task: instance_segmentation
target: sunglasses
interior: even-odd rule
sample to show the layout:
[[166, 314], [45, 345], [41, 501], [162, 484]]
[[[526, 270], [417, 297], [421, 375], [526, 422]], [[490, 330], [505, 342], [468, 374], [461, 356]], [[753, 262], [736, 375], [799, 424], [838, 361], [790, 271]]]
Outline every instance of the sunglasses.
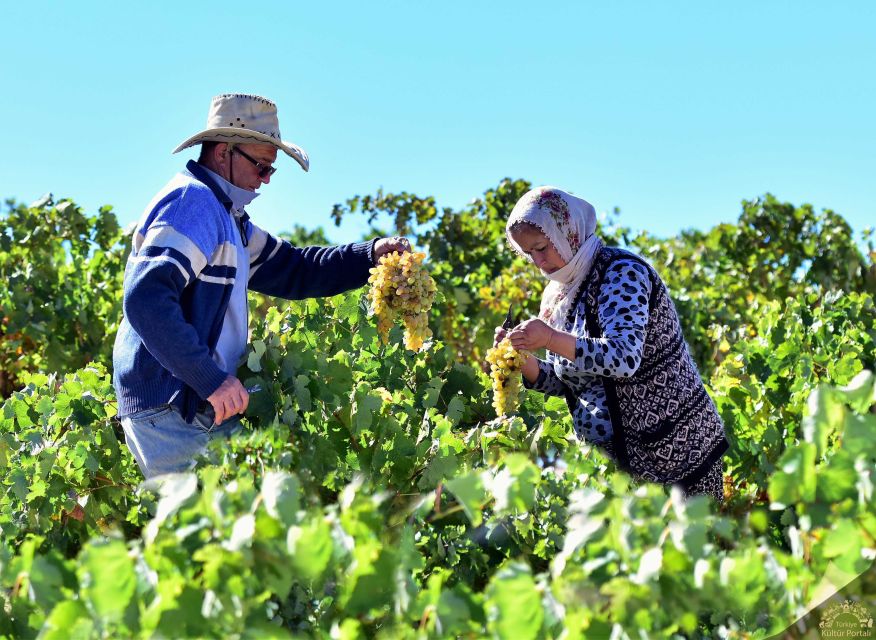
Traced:
[[256, 166], [258, 177], [262, 179], [267, 178], [275, 173], [276, 167], [260, 162], [253, 158], [242, 150], [236, 147], [231, 149], [231, 153], [237, 153]]

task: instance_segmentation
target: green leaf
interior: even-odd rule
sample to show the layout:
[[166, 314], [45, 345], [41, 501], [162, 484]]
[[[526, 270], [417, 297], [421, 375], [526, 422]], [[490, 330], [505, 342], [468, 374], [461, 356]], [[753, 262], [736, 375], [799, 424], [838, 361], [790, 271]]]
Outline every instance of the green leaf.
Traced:
[[349, 293], [342, 298], [335, 308], [336, 314], [338, 318], [345, 320], [351, 323], [355, 322], [358, 313], [359, 305], [359, 295], [355, 293]]
[[87, 546], [80, 557], [80, 581], [84, 595], [91, 603], [98, 615], [104, 618], [113, 619], [120, 617], [133, 596], [137, 582], [133, 563], [123, 542], [116, 540], [92, 543]]
[[856, 551], [859, 555], [861, 547], [861, 533], [858, 528], [851, 520], [843, 519], [838, 521], [824, 537], [822, 544], [822, 552], [825, 557], [830, 558], [835, 558], [846, 553], [851, 547], [855, 547]]
[[311, 379], [308, 376], [302, 374], [295, 377], [294, 388], [295, 396], [297, 400], [299, 408], [303, 411], [308, 412], [312, 410], [311, 395], [308, 385]]
[[540, 470], [524, 454], [509, 454], [504, 461], [504, 467], [490, 480], [488, 489], [495, 499], [495, 509], [500, 512], [510, 509], [517, 512], [529, 511], [533, 506], [535, 501], [535, 490], [540, 477]]
[[396, 558], [392, 547], [382, 547], [376, 542], [368, 542], [358, 543], [353, 552], [353, 562], [342, 583], [339, 604], [348, 615], [360, 615], [385, 606], [391, 602], [395, 587], [395, 578]]
[[437, 455], [429, 460], [428, 464], [421, 477], [418, 487], [424, 490], [429, 490], [436, 487], [438, 483], [454, 476], [458, 470], [460, 465], [459, 461], [456, 455]]
[[362, 624], [357, 620], [352, 618], [348, 618], [343, 620], [337, 628], [337, 633], [334, 637], [338, 640], [359, 640], [364, 637], [362, 630]]
[[293, 567], [297, 574], [307, 581], [319, 581], [327, 569], [331, 559], [333, 548], [330, 525], [321, 517], [317, 515], [301, 526], [293, 526], [289, 528], [287, 536], [287, 548], [292, 557], [291, 562]]
[[815, 467], [816, 455], [816, 446], [809, 442], [804, 442], [791, 448], [783, 455], [778, 464], [779, 468], [769, 481], [769, 495], [772, 501], [771, 509], [780, 510], [798, 502], [813, 502], [815, 497], [816, 479]]
[[27, 494], [26, 501], [31, 502], [38, 498], [46, 496], [47, 484], [41, 479], [36, 477], [31, 485], [30, 492]]
[[422, 404], [424, 408], [429, 409], [434, 408], [438, 401], [440, 392], [444, 384], [443, 380], [434, 377], [425, 387], [420, 390], [423, 395]]
[[838, 389], [838, 390], [857, 413], [863, 414], [867, 412], [872, 405], [876, 402], [876, 375], [871, 371], [867, 370], [863, 370], [847, 385]]
[[35, 408], [41, 415], [46, 416], [52, 413], [54, 409], [54, 405], [52, 399], [44, 395], [37, 403]]
[[261, 492], [267, 512], [273, 517], [277, 519], [287, 527], [297, 521], [297, 514], [300, 508], [300, 494], [301, 490], [300, 483], [296, 477], [284, 472], [274, 471], [268, 471], [263, 479]]
[[841, 430], [846, 413], [846, 409], [839, 400], [836, 392], [831, 388], [824, 385], [820, 385], [809, 397], [807, 413], [803, 419], [802, 425], [803, 435], [806, 441], [815, 444], [817, 448], [816, 457], [822, 457], [827, 449], [828, 438]]
[[74, 640], [92, 638], [94, 633], [94, 625], [84, 604], [78, 600], [67, 600], [60, 603], [53, 609], [43, 625], [39, 637], [43, 640]]
[[47, 611], [65, 598], [62, 590], [64, 581], [59, 561], [54, 557], [49, 556], [37, 555], [33, 560], [29, 575], [31, 590], [34, 599], [41, 608]]
[[156, 513], [147, 526], [143, 536], [149, 544], [155, 539], [162, 524], [178, 510], [195, 496], [197, 489], [197, 476], [192, 473], [177, 473], [160, 476], [143, 483], [143, 487], [147, 489], [158, 489], [161, 497], [157, 506]]
[[262, 365], [261, 367], [260, 357], [257, 352], [251, 351], [248, 356], [247, 361], [247, 368], [254, 373], [258, 373], [262, 371]]
[[356, 392], [356, 402], [353, 417], [353, 422], [354, 432], [358, 433], [371, 428], [373, 413], [382, 407], [383, 401], [380, 396], [372, 393]]
[[481, 509], [487, 500], [487, 495], [483, 480], [480, 473], [473, 471], [445, 482], [445, 486], [456, 498], [462, 506], [464, 511], [474, 526], [479, 526], [482, 521]]
[[528, 640], [540, 637], [544, 616], [544, 612], [540, 596], [528, 566], [520, 562], [509, 562], [494, 575], [485, 591], [486, 598], [485, 607], [488, 617], [488, 626], [496, 638], [511, 640]]
[[446, 417], [453, 425], [457, 425], [462, 418], [465, 412], [465, 402], [461, 395], [455, 395], [450, 401], [447, 406]]

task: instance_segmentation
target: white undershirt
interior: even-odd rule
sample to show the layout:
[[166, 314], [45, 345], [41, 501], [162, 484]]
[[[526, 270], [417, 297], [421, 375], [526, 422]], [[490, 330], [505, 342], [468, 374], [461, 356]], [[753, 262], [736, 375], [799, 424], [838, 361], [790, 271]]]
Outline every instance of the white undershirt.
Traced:
[[230, 300], [224, 318], [221, 332], [212, 357], [219, 367], [231, 375], [235, 375], [239, 361], [245, 351], [248, 340], [248, 308], [247, 289], [250, 268], [248, 248], [243, 245], [237, 218], [243, 214], [245, 207], [260, 194], [239, 188], [215, 173], [205, 168], [217, 184], [232, 202], [231, 215], [235, 218], [233, 238], [237, 255], [237, 269]]

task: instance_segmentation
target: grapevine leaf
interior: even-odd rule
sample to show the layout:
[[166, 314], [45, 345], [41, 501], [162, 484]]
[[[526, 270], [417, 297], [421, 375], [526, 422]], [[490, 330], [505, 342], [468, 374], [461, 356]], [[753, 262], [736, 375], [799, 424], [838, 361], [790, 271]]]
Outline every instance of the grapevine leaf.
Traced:
[[323, 518], [317, 517], [311, 519], [301, 526], [293, 526], [289, 528], [287, 536], [287, 547], [291, 557], [291, 563], [297, 574], [307, 581], [317, 581], [322, 577], [329, 565], [331, 559], [333, 547], [330, 527]]
[[462, 418], [465, 412], [465, 403], [463, 399], [460, 395], [455, 395], [450, 401], [447, 406], [446, 417], [454, 426], [457, 425]]
[[81, 558], [80, 579], [85, 597], [89, 600], [99, 616], [110, 619], [116, 618], [121, 615], [133, 596], [137, 583], [133, 563], [123, 542], [116, 540], [102, 542], [95, 542], [86, 547]]
[[262, 371], [262, 368], [260, 360], [261, 356], [254, 350], [249, 353], [247, 360], [247, 368], [254, 373], [258, 373]]
[[192, 473], [180, 473], [176, 474], [166, 474], [144, 483], [144, 488], [153, 488], [157, 486], [160, 496], [155, 516], [149, 523], [145, 532], [146, 541], [151, 542], [155, 539], [162, 524], [193, 497], [197, 491], [197, 477]]
[[816, 456], [820, 457], [826, 452], [829, 435], [835, 433], [841, 429], [846, 413], [845, 409], [838, 399], [835, 391], [821, 384], [809, 397], [808, 406], [808, 411], [802, 422], [803, 434], [807, 442], [814, 443], [817, 447]]
[[94, 625], [84, 604], [78, 600], [66, 600], [56, 605], [46, 620], [40, 633], [40, 637], [46, 640], [68, 640], [72, 638], [88, 638], [93, 636]]
[[486, 590], [486, 601], [485, 606], [488, 616], [488, 624], [495, 637], [510, 640], [528, 640], [540, 637], [544, 614], [540, 597], [528, 566], [520, 562], [510, 562], [497, 572], [491, 580]]
[[287, 527], [297, 521], [297, 514], [300, 507], [300, 483], [296, 477], [283, 472], [269, 471], [265, 476], [262, 482], [262, 494], [266, 509], [271, 516], [277, 519]]
[[427, 409], [430, 409], [435, 407], [438, 401], [440, 392], [444, 382], [439, 378], [434, 378], [420, 391], [423, 395], [422, 406]]
[[445, 486], [457, 499], [471, 522], [475, 526], [479, 526], [482, 520], [481, 509], [486, 502], [488, 497], [481, 474], [477, 472], [470, 472], [446, 482]]

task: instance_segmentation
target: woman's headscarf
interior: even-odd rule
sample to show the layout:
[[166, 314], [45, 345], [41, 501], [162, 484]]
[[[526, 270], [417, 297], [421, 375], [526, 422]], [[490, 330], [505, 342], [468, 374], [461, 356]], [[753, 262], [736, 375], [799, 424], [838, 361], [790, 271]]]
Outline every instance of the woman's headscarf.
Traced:
[[506, 234], [511, 245], [518, 253], [529, 258], [511, 236], [511, 230], [514, 225], [523, 222], [531, 224], [543, 233], [566, 263], [564, 267], [552, 273], [541, 272], [551, 281], [544, 290], [539, 316], [546, 322], [556, 328], [563, 329], [563, 325], [576, 293], [589, 272], [594, 258], [602, 243], [595, 234], [596, 216], [594, 208], [587, 202], [555, 187], [541, 186], [527, 192], [516, 204], [510, 215], [506, 225]]

